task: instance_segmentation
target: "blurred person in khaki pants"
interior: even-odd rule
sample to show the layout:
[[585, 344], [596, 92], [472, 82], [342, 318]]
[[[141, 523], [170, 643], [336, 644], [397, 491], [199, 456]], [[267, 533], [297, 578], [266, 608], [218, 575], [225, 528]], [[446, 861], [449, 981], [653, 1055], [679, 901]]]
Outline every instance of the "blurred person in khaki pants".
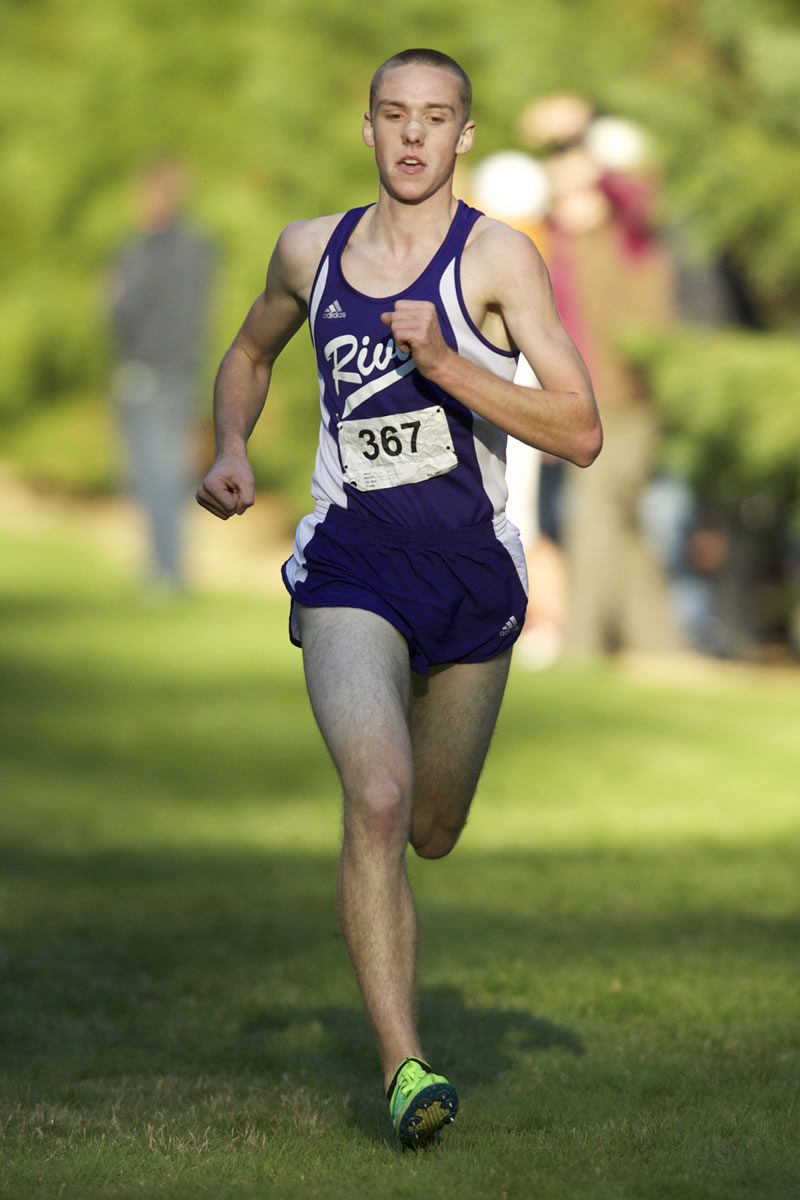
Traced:
[[149, 583], [160, 591], [172, 592], [184, 585], [183, 529], [187, 502], [193, 493], [194, 445], [198, 422], [198, 373], [204, 352], [214, 253], [208, 239], [190, 227], [182, 215], [188, 179], [180, 162], [168, 157], [149, 163], [137, 179], [134, 191], [135, 219], [139, 231], [122, 246], [110, 271], [108, 303], [116, 337], [117, 362], [113, 384], [113, 397], [130, 485], [146, 519], [150, 546]]
[[539, 99], [521, 113], [517, 133], [523, 143], [552, 150], [544, 161], [550, 180], [548, 265], [562, 318], [590, 370], [605, 432], [605, 449], [590, 473], [566, 469], [563, 544], [566, 561], [567, 596], [564, 653], [584, 657], [622, 650], [644, 653], [676, 652], [685, 646], [670, 600], [666, 577], [645, 536], [640, 515], [641, 500], [654, 472], [660, 434], [659, 420], [642, 378], [625, 362], [617, 343], [626, 326], [663, 327], [675, 320], [672, 258], [654, 225], [655, 182], [641, 164], [643, 146], [636, 144], [637, 130], [626, 122], [596, 119], [584, 97], [567, 94]]
[[[509, 436], [506, 447], [507, 514], [520, 533], [528, 569], [529, 601], [524, 628], [516, 646], [514, 662], [537, 670], [549, 666], [559, 657], [562, 647], [566, 586], [563, 558], [554, 526], [555, 515], [549, 504], [551, 490], [547, 487], [555, 472], [552, 466], [563, 462]], [[546, 170], [534, 156], [516, 149], [491, 153], [467, 173], [462, 166], [458, 183], [467, 200], [489, 216], [501, 220], [529, 235], [547, 262], [549, 237], [546, 217], [550, 200], [550, 185]], [[529, 387], [540, 386], [529, 363], [521, 356], [514, 382]]]

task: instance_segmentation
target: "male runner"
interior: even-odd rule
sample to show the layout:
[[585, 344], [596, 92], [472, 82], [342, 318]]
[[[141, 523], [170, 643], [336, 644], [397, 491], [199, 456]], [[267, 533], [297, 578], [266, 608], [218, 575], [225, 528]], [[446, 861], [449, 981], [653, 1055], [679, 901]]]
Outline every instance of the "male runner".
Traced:
[[[407, 50], [389, 59], [375, 74], [361, 134], [375, 154], [380, 184], [376, 205], [289, 225], [280, 235], [264, 286], [221, 364], [215, 388], [216, 461], [197, 493], [198, 502], [221, 519], [245, 512], [254, 502], [254, 479], [245, 448], [266, 399], [274, 361], [307, 318], [318, 362], [322, 419], [312, 487], [315, 510], [301, 521], [283, 576], [291, 598], [291, 639], [302, 646], [307, 686], [314, 714], [342, 782], [343, 838], [338, 883], [340, 923], [382, 1059], [391, 1116], [403, 1146], [426, 1145], [457, 1112], [456, 1090], [424, 1060], [415, 1019], [416, 916], [405, 867], [406, 844], [427, 859], [449, 854], [463, 828], [497, 719], [509, 667], [511, 646], [522, 627], [526, 602], [525, 564], [516, 530], [505, 521], [504, 447], [506, 433], [586, 467], [600, 450], [602, 434], [588, 374], [558, 315], [544, 264], [528, 237], [457, 202], [451, 190], [455, 161], [472, 146], [471, 86], [460, 65], [435, 50]], [[532, 364], [541, 388], [535, 391], [512, 382], [520, 352]]]

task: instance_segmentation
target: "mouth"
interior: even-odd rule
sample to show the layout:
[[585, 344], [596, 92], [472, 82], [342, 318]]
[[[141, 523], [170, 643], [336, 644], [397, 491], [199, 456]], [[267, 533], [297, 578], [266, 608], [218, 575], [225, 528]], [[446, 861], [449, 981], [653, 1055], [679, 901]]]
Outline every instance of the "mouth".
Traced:
[[398, 161], [399, 168], [406, 173], [416, 173], [424, 169], [425, 163], [416, 156], [408, 155]]

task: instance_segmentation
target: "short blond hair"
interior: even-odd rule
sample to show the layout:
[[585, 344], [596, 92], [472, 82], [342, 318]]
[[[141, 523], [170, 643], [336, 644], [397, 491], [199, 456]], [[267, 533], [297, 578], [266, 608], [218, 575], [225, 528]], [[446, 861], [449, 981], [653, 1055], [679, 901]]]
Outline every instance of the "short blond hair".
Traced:
[[416, 48], [402, 51], [389, 58], [377, 69], [371, 81], [369, 97], [369, 114], [374, 114], [375, 97], [383, 75], [387, 71], [395, 67], [411, 65], [424, 65], [447, 70], [456, 77], [464, 122], [469, 120], [472, 103], [472, 86], [468, 75], [456, 60], [442, 52], [432, 49]]

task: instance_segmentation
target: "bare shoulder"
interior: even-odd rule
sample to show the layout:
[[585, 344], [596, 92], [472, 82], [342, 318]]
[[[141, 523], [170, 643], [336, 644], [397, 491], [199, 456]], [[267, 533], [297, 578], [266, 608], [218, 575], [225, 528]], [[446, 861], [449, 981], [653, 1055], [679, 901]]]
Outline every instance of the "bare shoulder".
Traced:
[[286, 226], [279, 237], [277, 246], [286, 262], [298, 262], [315, 257], [319, 260], [334, 230], [344, 215], [339, 213], [309, 219], [297, 220]]
[[305, 220], [296, 220], [285, 227], [278, 238], [269, 269], [268, 284], [271, 278], [307, 301], [318, 266], [330, 237], [344, 214], [339, 213]]
[[483, 216], [476, 222], [467, 244], [463, 264], [489, 288], [497, 287], [502, 289], [518, 281], [526, 287], [549, 287], [549, 276], [542, 256], [532, 239], [526, 234], [498, 220]]

